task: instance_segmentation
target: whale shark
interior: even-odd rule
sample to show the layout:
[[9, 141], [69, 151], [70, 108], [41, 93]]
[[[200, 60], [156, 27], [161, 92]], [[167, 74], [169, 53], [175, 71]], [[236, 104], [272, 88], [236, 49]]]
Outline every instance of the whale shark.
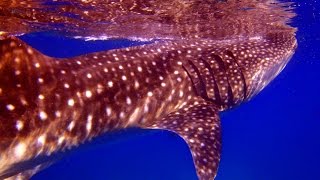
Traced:
[[[38, 171], [48, 166], [50, 162], [36, 161], [37, 157], [49, 157], [56, 153], [72, 149], [101, 135], [109, 132], [132, 127], [147, 129], [162, 129], [178, 134], [187, 144], [191, 153], [198, 178], [202, 180], [215, 179], [219, 165], [221, 146], [221, 130], [219, 113], [234, 107], [252, 98], [271, 82], [283, 69], [292, 57], [297, 46], [295, 35], [296, 29], [287, 24], [294, 15], [288, 4], [267, 0], [259, 2], [246, 0], [242, 1], [198, 1], [194, 0], [152, 1], [137, 0], [119, 1], [80, 0], [76, 1], [10, 1], [0, 2], [0, 92], [0, 179], [28, 179]], [[48, 30], [59, 32], [71, 37], [92, 40], [125, 38], [153, 42], [148, 44], [91, 53], [69, 58], [56, 58], [45, 55], [20, 39], [19, 35], [32, 32]]]

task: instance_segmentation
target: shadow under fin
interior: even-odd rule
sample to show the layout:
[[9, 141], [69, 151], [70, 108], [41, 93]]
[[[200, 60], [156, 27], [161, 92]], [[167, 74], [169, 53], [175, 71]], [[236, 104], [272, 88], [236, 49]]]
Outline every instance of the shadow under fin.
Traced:
[[5, 178], [3, 179], [6, 180], [27, 180], [31, 179], [31, 177], [40, 171], [46, 168], [52, 164], [53, 164], [54, 161], [47, 161], [49, 162], [45, 162], [34, 167], [35, 168], [28, 169], [12, 176]]
[[220, 158], [221, 142], [220, 120], [218, 114], [218, 109], [214, 105], [209, 102], [204, 101], [200, 102], [197, 101], [189, 104], [180, 109], [176, 111], [171, 113], [162, 119], [155, 121], [148, 125], [144, 126], [144, 128], [159, 129], [163, 129], [171, 131], [177, 134], [185, 140], [189, 147], [192, 154], [193, 159], [197, 174], [200, 180], [204, 180], [213, 179], [216, 175]]

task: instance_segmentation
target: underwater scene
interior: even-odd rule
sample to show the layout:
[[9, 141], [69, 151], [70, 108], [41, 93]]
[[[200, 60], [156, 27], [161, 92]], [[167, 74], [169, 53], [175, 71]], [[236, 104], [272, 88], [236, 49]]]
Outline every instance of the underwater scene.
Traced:
[[270, 180], [320, 180], [320, 2], [315, 0], [287, 1], [265, 0], [151, 0], [24, 0], [18, 1], [6, 0], [0, 2], [0, 179], [63, 180], [75, 179], [94, 180]]

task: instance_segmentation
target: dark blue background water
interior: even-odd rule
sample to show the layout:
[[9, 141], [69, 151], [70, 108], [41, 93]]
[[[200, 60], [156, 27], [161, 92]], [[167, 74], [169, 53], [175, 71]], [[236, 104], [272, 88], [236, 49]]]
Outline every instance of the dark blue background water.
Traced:
[[[304, 0], [299, 3], [296, 10], [298, 14], [292, 24], [298, 28], [297, 37], [299, 45], [295, 55], [281, 74], [257, 96], [251, 101], [221, 115], [223, 136], [223, 142], [222, 157], [217, 180], [315, 180], [320, 179], [320, 7], [319, 2]], [[33, 180], [46, 179], [126, 179], [136, 180], [145, 179], [155, 180], [172, 179], [192, 180], [196, 178], [191, 156], [185, 143], [176, 135], [162, 131], [150, 131], [131, 129], [102, 137], [72, 153], [47, 169], [34, 176]], [[139, 44], [127, 41], [108, 42], [104, 41], [95, 41], [87, 42], [60, 37], [53, 34], [30, 34], [23, 37], [28, 43], [47, 54], [58, 57], [66, 57], [88, 52]]]

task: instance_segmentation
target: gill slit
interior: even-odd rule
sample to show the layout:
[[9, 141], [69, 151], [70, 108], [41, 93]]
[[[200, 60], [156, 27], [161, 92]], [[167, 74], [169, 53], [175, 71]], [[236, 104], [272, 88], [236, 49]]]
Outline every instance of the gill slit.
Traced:
[[248, 98], [247, 89], [247, 84], [244, 76], [243, 71], [237, 60], [237, 59], [233, 54], [231, 51], [227, 50], [226, 52], [228, 56], [229, 56], [234, 60], [235, 64], [239, 67], [241, 80], [243, 81], [243, 101], [247, 99]]
[[[226, 76], [227, 78], [228, 87], [226, 88], [228, 88], [227, 105], [232, 106], [230, 105], [234, 105], [234, 98], [231, 86], [229, 80], [228, 76]], [[213, 55], [214, 59], [215, 58], [219, 65], [219, 67], [222, 67], [223, 72], [227, 73], [223, 60], [218, 56], [214, 54]], [[209, 71], [215, 82], [214, 74], [212, 69], [209, 63], [202, 59], [202, 60], [206, 67]], [[220, 96], [220, 102], [221, 100], [221, 95], [219, 92]], [[218, 90], [218, 86], [216, 86], [217, 88]]]
[[[192, 83], [194, 90], [195, 88], [195, 93], [203, 98], [203, 99], [214, 103], [220, 105], [222, 104], [220, 95], [219, 90], [215, 91], [215, 95], [217, 99], [217, 100], [210, 99], [207, 93], [206, 88], [206, 84], [205, 84], [202, 76], [199, 70], [194, 63], [190, 60], [188, 60], [188, 62], [191, 66], [192, 68], [195, 72], [199, 80], [200, 86], [198, 89], [195, 82], [194, 82], [192, 77], [185, 66], [182, 66], [183, 68], [186, 72], [188, 76]], [[215, 87], [217, 87], [218, 86], [214, 78]]]

